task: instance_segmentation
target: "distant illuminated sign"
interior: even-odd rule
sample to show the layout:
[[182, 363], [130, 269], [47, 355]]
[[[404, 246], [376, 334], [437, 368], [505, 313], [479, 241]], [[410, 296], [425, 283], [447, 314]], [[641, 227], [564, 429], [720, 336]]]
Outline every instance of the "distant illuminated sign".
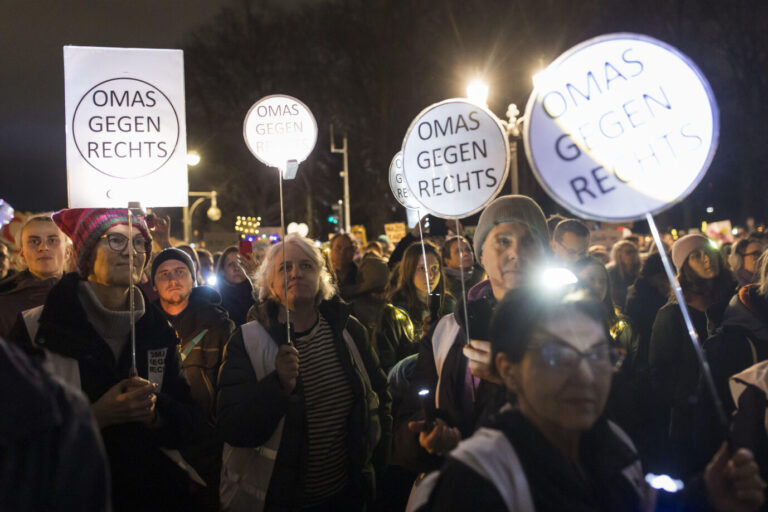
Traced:
[[477, 212], [496, 197], [504, 183], [509, 165], [509, 147], [506, 132], [496, 117], [486, 109], [465, 99], [449, 99], [426, 108], [412, 122], [404, 139], [402, 153], [403, 176], [413, 198], [429, 212], [443, 218], [462, 218]]
[[561, 204], [581, 217], [610, 221], [635, 220], [664, 209], [687, 196], [700, 181], [711, 163], [716, 149], [719, 131], [718, 108], [707, 80], [693, 62], [675, 48], [645, 35], [619, 33], [594, 38], [571, 48], [534, 78], [534, 90], [526, 106], [525, 142], [527, 156], [541, 185]]
[[399, 203], [406, 208], [415, 209], [419, 208], [419, 203], [415, 201], [407, 187], [403, 175], [402, 156], [402, 152], [398, 152], [393, 158], [390, 164], [389, 173], [389, 179], [390, 187], [394, 196]]
[[246, 115], [243, 132], [247, 146], [256, 158], [267, 166], [279, 168], [285, 174], [289, 161], [302, 162], [309, 156], [315, 145], [317, 137], [317, 126], [315, 118], [307, 106], [297, 99], [286, 95], [272, 95], [263, 98], [253, 104]]

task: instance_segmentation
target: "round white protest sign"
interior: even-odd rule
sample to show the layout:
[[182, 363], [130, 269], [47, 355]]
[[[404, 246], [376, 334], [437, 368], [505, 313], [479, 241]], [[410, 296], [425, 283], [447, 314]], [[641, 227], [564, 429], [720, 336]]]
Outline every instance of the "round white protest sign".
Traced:
[[715, 153], [719, 132], [718, 109], [708, 81], [691, 60], [670, 45], [644, 35], [621, 33], [594, 38], [571, 48], [534, 79], [534, 89], [526, 108], [525, 139], [527, 156], [540, 183], [556, 201], [581, 217], [610, 221], [636, 220], [665, 209], [688, 195], [703, 177]]
[[509, 162], [509, 148], [506, 133], [499, 121], [491, 112], [465, 99], [450, 99], [433, 105], [422, 111], [410, 125], [403, 144], [403, 175], [413, 198], [429, 212], [443, 218], [463, 218], [480, 210], [498, 194], [506, 178]]
[[389, 173], [389, 181], [390, 187], [394, 196], [401, 205], [409, 209], [418, 209], [419, 203], [415, 201], [407, 187], [403, 174], [402, 157], [402, 152], [398, 152], [393, 158], [390, 164]]
[[257, 159], [266, 165], [285, 170], [288, 160], [304, 161], [314, 148], [317, 137], [317, 126], [315, 118], [307, 106], [295, 98], [284, 95], [271, 95], [258, 100], [249, 110], [245, 118], [243, 132], [247, 146]]
[[101, 173], [116, 178], [137, 178], [151, 174], [163, 167], [171, 158], [178, 145], [181, 131], [178, 114], [168, 96], [156, 86], [146, 81], [134, 78], [114, 78], [102, 82], [89, 89], [79, 100], [73, 114], [71, 127], [74, 143], [82, 158], [92, 167]]

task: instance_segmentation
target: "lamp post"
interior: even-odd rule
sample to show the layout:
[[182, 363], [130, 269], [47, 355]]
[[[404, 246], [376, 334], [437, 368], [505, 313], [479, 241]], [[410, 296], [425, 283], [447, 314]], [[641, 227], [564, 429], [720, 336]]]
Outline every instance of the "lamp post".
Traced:
[[206, 199], [211, 199], [211, 205], [207, 212], [207, 215], [209, 219], [215, 222], [221, 218], [221, 211], [217, 205], [217, 191], [211, 191], [209, 192], [190, 192], [187, 194], [191, 197], [199, 197], [189, 206], [183, 208], [183, 216], [184, 238], [186, 242], [190, 242], [191, 232], [191, 224], [192, 216], [197, 207]]
[[[509, 104], [506, 113], [508, 120], [506, 121], [498, 119], [506, 131], [509, 142], [510, 154], [510, 176], [511, 190], [512, 194], [519, 194], [518, 160], [518, 142], [522, 136], [520, 130], [523, 120], [518, 118], [520, 114], [518, 107], [514, 104]], [[468, 85], [466, 90], [468, 100], [489, 110], [487, 104], [488, 90], [488, 86], [480, 81], [475, 80]]]
[[349, 180], [348, 157], [348, 142], [346, 134], [343, 138], [343, 144], [341, 148], [337, 148], [335, 145], [334, 131], [332, 123], [330, 126], [331, 153], [341, 153], [343, 156], [343, 170], [340, 174], [343, 178], [343, 205], [344, 209], [343, 218], [344, 233], [350, 233], [350, 217]]

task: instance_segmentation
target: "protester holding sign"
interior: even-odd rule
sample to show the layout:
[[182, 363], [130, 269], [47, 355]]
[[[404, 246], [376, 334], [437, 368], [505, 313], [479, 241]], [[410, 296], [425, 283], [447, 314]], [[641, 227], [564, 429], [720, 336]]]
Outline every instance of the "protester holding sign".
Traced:
[[[441, 470], [425, 478], [416, 489], [409, 505], [409, 511], [525, 511], [550, 512], [573, 511], [653, 511], [656, 501], [654, 492], [644, 479], [644, 473], [635, 447], [620, 427], [605, 418], [603, 412], [620, 355], [610, 345], [602, 305], [577, 293], [554, 292], [544, 297], [537, 288], [510, 292], [499, 306], [490, 330], [495, 374], [501, 378], [509, 395], [515, 397], [484, 427], [479, 429], [449, 454]], [[764, 487], [753, 454], [744, 448], [729, 454], [724, 443], [698, 481], [688, 481], [683, 496], [683, 510], [754, 511], [764, 502]]]
[[[657, 450], [649, 454], [650, 469], [686, 477], [711, 455], [699, 440], [696, 417], [702, 409], [697, 408], [697, 394], [699, 390], [700, 369], [686, 330], [678, 302], [673, 299], [658, 311], [653, 327], [649, 350], [649, 363], [652, 393], [655, 398], [655, 426], [649, 431], [654, 436], [650, 442]], [[672, 258], [678, 270], [678, 279], [699, 340], [707, 340], [708, 322], [719, 323], [724, 310], [735, 290], [735, 282], [730, 272], [724, 267], [720, 253], [705, 236], [693, 234], [678, 239], [672, 247]]]
[[[146, 262], [152, 245], [148, 229], [142, 218], [132, 218], [133, 247], [129, 247], [127, 210], [97, 209], [69, 209], [53, 214], [55, 223], [72, 239], [79, 272], [65, 275], [51, 291], [44, 306], [25, 313], [23, 321], [14, 328], [20, 343], [33, 343], [46, 351], [46, 369], [83, 391], [90, 401], [93, 414], [100, 427], [110, 464], [114, 510], [189, 510], [190, 475], [178, 464], [178, 453], [167, 450], [182, 447], [202, 415], [197, 413], [187, 382], [181, 373], [176, 336], [161, 312], [148, 305], [142, 292], [136, 287], [136, 357], [138, 376], [129, 377], [131, 366], [130, 320], [128, 293], [131, 272], [135, 283]], [[134, 251], [134, 267], [129, 269], [129, 251]]]
[[[469, 437], [481, 422], [505, 401], [505, 393], [501, 382], [492, 370], [488, 332], [488, 325], [499, 300], [510, 290], [518, 288], [533, 279], [536, 268], [548, 256], [549, 236], [543, 211], [533, 200], [524, 196], [502, 196], [491, 202], [481, 215], [475, 234], [475, 248], [478, 258], [489, 277], [468, 292], [467, 303], [460, 303], [455, 312], [442, 318], [430, 335], [422, 339], [412, 387], [398, 414], [392, 462], [414, 471], [423, 471], [438, 467], [444, 454], [454, 448], [461, 438]], [[432, 427], [425, 419], [417, 391], [427, 388], [437, 408], [437, 416]], [[464, 307], [467, 311], [471, 346], [467, 346]]]
[[[391, 430], [390, 399], [386, 389], [386, 378], [371, 347], [366, 330], [350, 313], [349, 306], [336, 296], [320, 252], [309, 239], [293, 234], [268, 249], [257, 276], [261, 302], [255, 307], [257, 320], [245, 324], [235, 331], [228, 345], [219, 378], [218, 425], [225, 442], [221, 491], [222, 507], [232, 511], [273, 510], [360, 510], [373, 499], [375, 471], [384, 464], [389, 448]], [[286, 307], [290, 307], [291, 339], [286, 339]], [[284, 282], [287, 273], [287, 292]]]

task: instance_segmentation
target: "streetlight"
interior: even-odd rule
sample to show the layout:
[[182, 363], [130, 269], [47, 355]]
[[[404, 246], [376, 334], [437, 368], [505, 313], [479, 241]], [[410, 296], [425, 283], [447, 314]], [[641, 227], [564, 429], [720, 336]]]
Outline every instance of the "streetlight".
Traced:
[[[521, 125], [523, 120], [518, 118], [520, 114], [518, 107], [514, 104], [509, 104], [506, 114], [508, 119], [507, 121], [499, 120], [506, 130], [509, 141], [510, 155], [510, 177], [512, 194], [519, 194], [517, 151], [518, 151], [518, 141], [521, 137]], [[489, 90], [488, 86], [479, 80], [475, 80], [467, 86], [467, 97], [471, 102], [483, 107], [488, 108], [486, 103]]]
[[207, 211], [207, 215], [210, 220], [215, 222], [221, 219], [222, 214], [217, 205], [217, 191], [211, 191], [209, 192], [190, 192], [187, 194], [191, 197], [199, 197], [191, 206], [183, 208], [183, 216], [184, 238], [186, 242], [190, 242], [191, 232], [191, 222], [192, 216], [196, 208], [206, 199], [211, 199], [211, 206]]
[[199, 164], [201, 160], [201, 159], [200, 155], [196, 152], [195, 151], [191, 151], [187, 153], [187, 165], [190, 166], [195, 166]]
[[475, 80], [469, 84], [466, 89], [467, 97], [470, 101], [480, 106], [487, 107], [487, 100], [489, 89], [486, 84], [479, 80]]

